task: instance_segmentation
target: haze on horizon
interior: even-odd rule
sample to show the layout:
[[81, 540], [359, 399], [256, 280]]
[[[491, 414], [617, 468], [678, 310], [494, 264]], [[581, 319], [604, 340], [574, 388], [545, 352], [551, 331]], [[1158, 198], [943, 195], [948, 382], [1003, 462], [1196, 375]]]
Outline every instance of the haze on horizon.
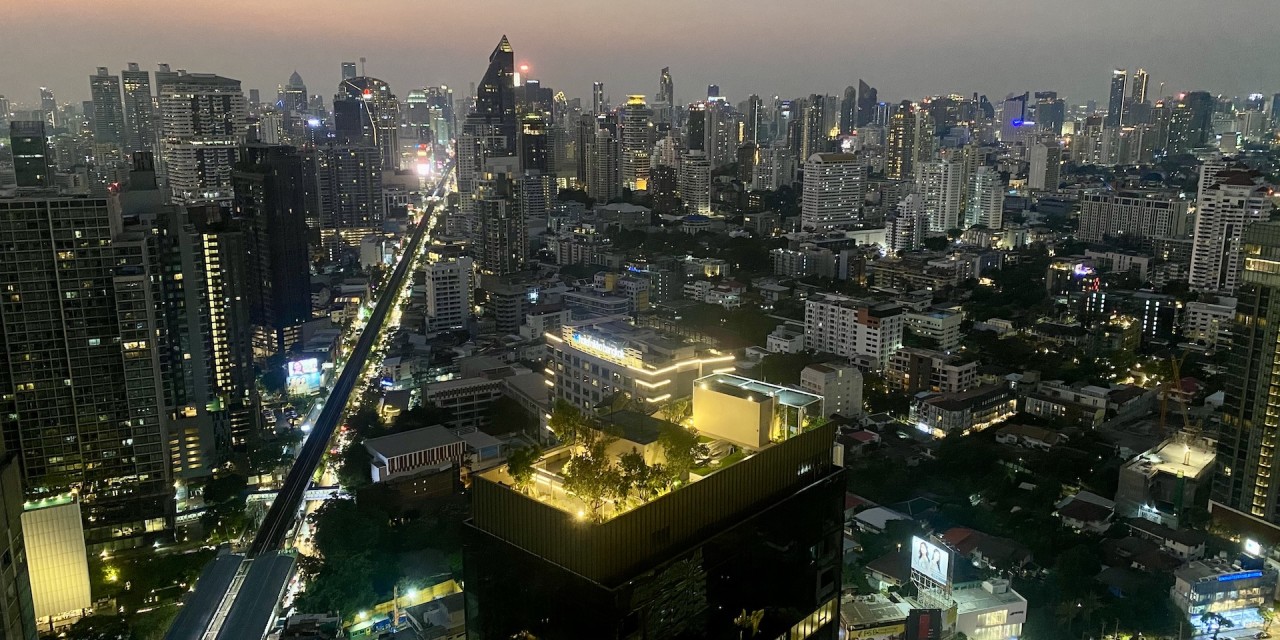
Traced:
[[176, 7], [170, 0], [119, 0], [89, 4], [79, 0], [8, 0], [0, 51], [0, 93], [19, 105], [38, 106], [38, 87], [49, 86], [60, 102], [88, 99], [88, 77], [100, 65], [116, 73], [132, 60], [153, 71], [157, 61], [194, 72], [216, 73], [241, 80], [245, 90], [259, 88], [265, 101], [297, 69], [312, 94], [330, 96], [338, 85], [340, 62], [367, 58], [367, 74], [387, 81], [398, 96], [425, 85], [449, 84], [460, 99], [484, 71], [488, 54], [504, 33], [510, 38], [519, 64], [530, 64], [529, 76], [567, 95], [589, 99], [592, 81], [603, 81], [615, 105], [628, 93], [655, 94], [660, 68], [671, 67], [679, 103], [700, 99], [712, 82], [734, 103], [753, 93], [795, 98], [813, 93], [837, 94], [861, 77], [879, 89], [881, 100], [893, 101], [943, 93], [984, 93], [994, 100], [1014, 91], [1056, 90], [1072, 104], [1105, 99], [1111, 68], [1145, 68], [1151, 73], [1153, 94], [1199, 89], [1229, 95], [1280, 93], [1280, 40], [1275, 37], [1280, 11], [1277, 0], [1165, 0], [1157, 4], [1138, 0], [804, 0], [787, 3], [758, 0], [653, 0], [641, 11], [637, 5], [570, 0], [541, 3], [491, 0], [468, 3], [429, 3], [412, 0], [316, 0], [303, 6], [256, 0], [227, 0]]

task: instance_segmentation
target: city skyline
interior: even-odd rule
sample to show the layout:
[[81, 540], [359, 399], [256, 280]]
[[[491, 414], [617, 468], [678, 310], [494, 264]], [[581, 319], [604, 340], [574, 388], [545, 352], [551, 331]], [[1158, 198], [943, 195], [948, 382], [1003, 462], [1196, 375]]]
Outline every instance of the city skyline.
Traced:
[[[50, 87], [61, 102], [88, 99], [87, 77], [101, 64], [116, 73], [132, 60], [151, 70], [157, 63], [233, 77], [268, 96], [297, 69], [313, 94], [327, 96], [338, 86], [340, 61], [367, 58], [367, 74], [387, 81], [399, 96], [423, 85], [445, 84], [466, 90], [481, 69], [478, 63], [504, 32], [511, 39], [518, 63], [530, 65], [528, 75], [571, 97], [590, 98], [591, 82], [601, 80], [615, 105], [629, 93], [657, 94], [660, 68], [671, 67], [678, 103], [699, 99], [706, 84], [718, 84], [733, 102], [753, 93], [795, 98], [817, 91], [835, 95], [861, 77], [880, 89], [881, 100], [892, 101], [945, 93], [982, 93], [994, 100], [1012, 92], [1054, 89], [1077, 105], [1091, 99], [1105, 104], [1110, 69], [1146, 67], [1152, 74], [1151, 94], [1199, 89], [1235, 97], [1280, 88], [1280, 71], [1266, 63], [1280, 55], [1280, 47], [1267, 39], [1268, 14], [1280, 19], [1280, 6], [1261, 0], [1244, 0], [1222, 6], [1186, 2], [1154, 12], [1127, 11], [1103, 0], [1076, 2], [1070, 15], [1053, 3], [989, 0], [964, 13], [940, 12], [923, 0], [874, 0], [849, 6], [823, 3], [812, 10], [824, 18], [792, 32], [764, 2], [691, 6], [663, 1], [650, 6], [654, 15], [682, 15], [647, 38], [619, 41], [603, 26], [628, 17], [576, 0], [539, 15], [505, 0], [488, 4], [485, 19], [496, 26], [477, 28], [476, 8], [448, 5], [425, 11], [399, 0], [375, 0], [365, 5], [367, 14], [393, 16], [366, 37], [351, 32], [336, 2], [321, 0], [303, 14], [235, 0], [208, 7], [188, 6], [181, 17], [156, 0], [133, 0], [102, 9], [62, 0], [38, 4], [24, 0], [9, 11], [9, 71], [0, 81], [0, 93], [16, 103], [37, 105], [40, 86]], [[1212, 24], [1233, 24], [1232, 39], [1215, 38]], [[118, 37], [127, 30], [149, 33], [146, 39]], [[47, 44], [51, 32], [60, 46], [51, 51]], [[280, 24], [291, 25], [292, 35], [281, 34]], [[431, 24], [462, 25], [433, 31]], [[567, 17], [572, 28], [559, 32]]]

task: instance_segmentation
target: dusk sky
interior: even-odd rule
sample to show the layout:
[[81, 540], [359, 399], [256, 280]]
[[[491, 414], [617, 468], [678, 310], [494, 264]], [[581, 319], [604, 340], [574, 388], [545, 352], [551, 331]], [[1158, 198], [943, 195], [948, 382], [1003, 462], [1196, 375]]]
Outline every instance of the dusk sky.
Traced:
[[627, 93], [655, 94], [660, 67], [671, 67], [679, 102], [702, 98], [707, 83], [716, 83], [734, 103], [751, 93], [797, 97], [813, 93], [837, 94], [860, 77], [877, 87], [884, 101], [950, 92], [983, 92], [994, 99], [1016, 91], [1054, 89], [1074, 104], [1104, 99], [1112, 67], [1147, 68], [1153, 94], [1165, 82], [1167, 94], [1194, 88], [1232, 95], [1280, 92], [1280, 0], [670, 0], [641, 2], [472, 0], [313, 0], [302, 4], [265, 0], [176, 1], [172, 0], [6, 0], [0, 52], [0, 93], [27, 106], [38, 104], [38, 86], [51, 86], [60, 101], [87, 99], [89, 76], [99, 64], [117, 73], [131, 60], [152, 71], [158, 61], [195, 72], [212, 72], [242, 80], [245, 89], [258, 88], [265, 99], [297, 69], [313, 94], [331, 95], [337, 87], [340, 61], [367, 57], [367, 74], [384, 79], [401, 98], [413, 87], [444, 83], [464, 91], [483, 74], [488, 53], [504, 32], [510, 37], [518, 62], [531, 65], [531, 76], [572, 97], [589, 97], [591, 81], [603, 81], [615, 104]]

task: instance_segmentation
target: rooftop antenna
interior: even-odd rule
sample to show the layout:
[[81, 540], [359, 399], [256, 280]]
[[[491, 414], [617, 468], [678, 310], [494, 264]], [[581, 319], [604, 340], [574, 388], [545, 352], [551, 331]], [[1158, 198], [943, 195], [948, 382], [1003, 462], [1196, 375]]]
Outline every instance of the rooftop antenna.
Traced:
[[361, 67], [361, 76], [365, 76], [365, 66], [366, 58], [364, 57], [360, 57], [359, 59]]

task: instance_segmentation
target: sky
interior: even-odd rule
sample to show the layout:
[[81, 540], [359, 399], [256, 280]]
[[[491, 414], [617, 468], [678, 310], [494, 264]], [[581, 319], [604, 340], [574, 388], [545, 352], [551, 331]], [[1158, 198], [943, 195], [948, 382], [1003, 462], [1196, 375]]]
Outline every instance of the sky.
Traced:
[[984, 93], [994, 100], [1017, 91], [1056, 90], [1073, 105], [1092, 99], [1104, 103], [1112, 68], [1148, 69], [1153, 95], [1164, 82], [1166, 95], [1195, 88], [1228, 95], [1280, 93], [1280, 0], [647, 0], [638, 3], [589, 0], [168, 0], [4, 0], [0, 15], [0, 94], [29, 107], [38, 105], [38, 87], [49, 86], [61, 102], [88, 99], [88, 77], [100, 65], [117, 74], [131, 60], [153, 71], [158, 61], [193, 72], [216, 73], [241, 80], [245, 89], [258, 88], [265, 100], [297, 69], [312, 94], [333, 95], [340, 77], [340, 61], [367, 58], [366, 74], [385, 80], [399, 97], [423, 85], [448, 84], [459, 98], [484, 74], [488, 55], [503, 34], [510, 38], [518, 64], [530, 64], [530, 77], [589, 103], [591, 82], [603, 81], [615, 105], [631, 93], [656, 95], [660, 68], [670, 66], [679, 103], [701, 99], [712, 82], [735, 104], [751, 93], [795, 98], [817, 92], [836, 95], [862, 77], [878, 89], [881, 100], [894, 101], [947, 93]]

